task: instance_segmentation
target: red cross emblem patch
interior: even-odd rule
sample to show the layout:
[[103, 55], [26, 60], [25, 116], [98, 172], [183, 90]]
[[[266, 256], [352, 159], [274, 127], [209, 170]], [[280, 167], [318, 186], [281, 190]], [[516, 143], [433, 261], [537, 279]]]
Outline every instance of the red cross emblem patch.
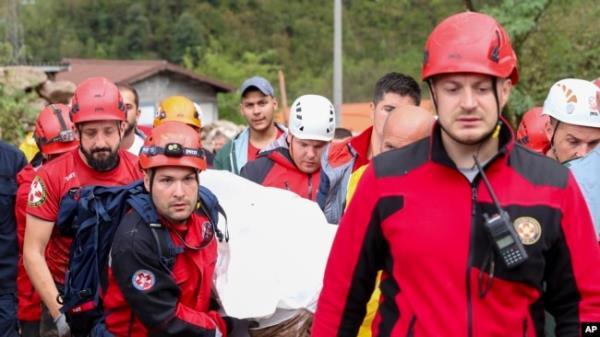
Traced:
[[135, 288], [141, 291], [145, 291], [151, 289], [154, 285], [156, 280], [155, 276], [151, 271], [145, 270], [138, 270], [133, 274], [132, 279], [132, 283]]

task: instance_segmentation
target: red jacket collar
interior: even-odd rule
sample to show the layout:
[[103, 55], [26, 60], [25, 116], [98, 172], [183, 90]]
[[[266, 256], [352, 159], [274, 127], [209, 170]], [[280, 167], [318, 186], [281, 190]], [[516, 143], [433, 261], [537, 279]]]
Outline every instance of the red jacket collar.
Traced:
[[370, 162], [369, 155], [369, 151], [373, 129], [373, 126], [370, 126], [358, 135], [352, 138], [349, 143], [352, 148], [353, 148], [357, 155], [356, 159], [354, 164], [353, 171], [362, 166]]
[[[456, 165], [448, 155], [443, 145], [441, 137], [441, 128], [437, 120], [433, 128], [430, 146], [430, 157], [432, 161], [452, 167], [456, 169]], [[499, 136], [499, 155], [509, 154], [514, 146], [514, 133], [506, 120], [505, 120], [503, 116], [500, 117], [501, 125]]]

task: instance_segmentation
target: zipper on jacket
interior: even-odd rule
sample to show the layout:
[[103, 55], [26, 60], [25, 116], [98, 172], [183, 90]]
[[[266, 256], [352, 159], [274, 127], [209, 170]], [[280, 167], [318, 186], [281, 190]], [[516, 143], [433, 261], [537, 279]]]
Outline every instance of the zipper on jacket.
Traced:
[[476, 224], [476, 220], [475, 217], [476, 213], [477, 191], [477, 185], [475, 180], [471, 183], [472, 197], [472, 209], [471, 213], [470, 236], [470, 243], [468, 255], [468, 263], [466, 271], [467, 311], [467, 325], [468, 332], [467, 337], [473, 337], [472, 325], [473, 321], [472, 314], [471, 284], [470, 272], [473, 262], [473, 254], [472, 254], [474, 247], [474, 232]]
[[407, 337], [413, 337], [414, 335], [414, 328], [416, 321], [416, 315], [413, 315], [410, 321], [407, 334]]
[[309, 174], [308, 177], [308, 191], [307, 196], [309, 200], [312, 200], [312, 174]]
[[528, 323], [527, 316], [524, 320], [523, 327], [523, 336], [526, 337], [528, 336]]
[[231, 150], [229, 156], [230, 165], [233, 173], [238, 174], [239, 174], [239, 170], [237, 168], [237, 162], [235, 158], [235, 139], [233, 139], [232, 142]]

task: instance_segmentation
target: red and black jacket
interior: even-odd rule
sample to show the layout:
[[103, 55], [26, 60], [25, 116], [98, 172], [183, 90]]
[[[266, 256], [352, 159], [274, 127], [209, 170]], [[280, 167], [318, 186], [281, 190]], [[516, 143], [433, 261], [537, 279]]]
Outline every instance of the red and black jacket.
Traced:
[[26, 211], [28, 200], [28, 196], [32, 182], [37, 173], [37, 169], [41, 168], [43, 157], [39, 152], [26, 167], [22, 169], [17, 176], [17, 182], [18, 186], [15, 204], [15, 216], [17, 227], [17, 235], [19, 251], [19, 256], [17, 274], [17, 291], [18, 305], [17, 316], [19, 320], [30, 321], [36, 321], [40, 320], [41, 314], [41, 300], [40, 295], [36, 292], [26, 271], [23, 262], [23, 248], [26, 219]]
[[[261, 152], [256, 160], [247, 163], [242, 169], [240, 173], [241, 176], [264, 186], [274, 187], [289, 190], [309, 200], [316, 201], [320, 178], [320, 170], [309, 174], [300, 171], [291, 158], [291, 157], [286, 143], [271, 150]], [[277, 141], [280, 142], [285, 142], [285, 135]]]
[[[116, 232], [111, 251], [111, 259], [109, 271], [109, 281], [104, 301], [106, 329], [115, 336], [195, 336], [214, 337], [227, 336], [227, 323], [215, 310], [210, 307], [214, 271], [217, 259], [217, 245], [211, 225], [205, 216], [194, 213], [186, 225], [180, 226], [165, 224], [172, 242], [167, 245], [157, 242], [156, 232], [133, 210], [125, 216]], [[204, 247], [196, 250], [183, 246], [186, 244], [191, 247]]]
[[441, 141], [440, 128], [437, 124], [431, 137], [397, 150], [390, 151], [377, 156], [368, 167], [342, 220], [330, 254], [312, 332], [313, 337], [356, 336], [364, 315], [366, 304], [372, 292], [378, 270], [382, 270], [380, 305], [372, 326], [373, 336], [544, 336], [544, 308], [555, 317], [557, 336], [579, 336], [580, 322], [600, 322], [600, 253], [587, 207], [579, 189], [569, 171], [557, 163], [514, 143], [510, 129], [504, 126], [500, 132], [500, 152], [483, 167], [501, 205], [513, 220], [533, 218], [540, 226], [529, 226], [530, 231], [519, 234], [529, 256], [525, 263], [513, 269], [507, 269], [495, 252], [484, 225], [484, 213], [493, 214], [497, 212], [479, 173], [472, 183], [460, 172], [445, 151]]

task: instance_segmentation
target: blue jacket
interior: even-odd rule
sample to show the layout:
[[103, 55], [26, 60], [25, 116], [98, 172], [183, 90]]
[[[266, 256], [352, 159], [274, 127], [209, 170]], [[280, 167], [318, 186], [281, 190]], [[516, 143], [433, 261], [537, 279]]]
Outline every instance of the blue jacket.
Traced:
[[566, 166], [569, 166], [578, 183], [586, 201], [588, 208], [589, 208], [597, 235], [600, 237], [600, 146], [597, 146], [595, 149], [584, 157], [571, 162]]
[[17, 188], [16, 177], [17, 173], [27, 164], [24, 154], [14, 146], [0, 141], [0, 245], [0, 286], [0, 294], [13, 293], [16, 291], [16, 280], [18, 253], [15, 214], [15, 200]]

